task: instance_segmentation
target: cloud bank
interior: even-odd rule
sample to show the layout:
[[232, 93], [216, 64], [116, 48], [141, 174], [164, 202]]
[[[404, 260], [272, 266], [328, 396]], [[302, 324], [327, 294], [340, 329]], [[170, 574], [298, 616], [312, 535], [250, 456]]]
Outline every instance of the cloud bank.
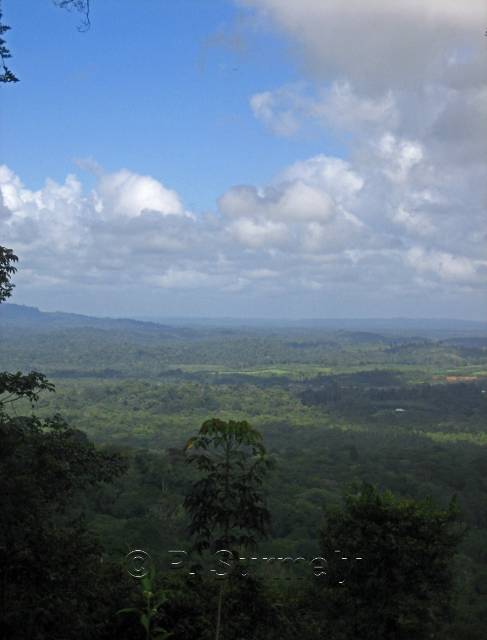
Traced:
[[[286, 167], [271, 183], [258, 188], [248, 185], [232, 187], [219, 198], [218, 211], [199, 215], [184, 210], [181, 197], [154, 179], [138, 175], [125, 169], [113, 174], [101, 174], [93, 190], [86, 192], [78, 178], [70, 174], [62, 185], [48, 179], [41, 190], [30, 191], [12, 171], [3, 165], [0, 172], [2, 242], [16, 249], [22, 264], [17, 279], [18, 286], [54, 290], [127, 287], [157, 294], [170, 293], [191, 296], [220, 296], [221, 300], [272, 298], [281, 304], [284, 298], [310, 293], [332, 302], [339, 291], [363, 307], [371, 291], [382, 292], [384, 300], [404, 298], [422, 291], [434, 297], [480, 294], [487, 280], [486, 231], [480, 216], [459, 222], [456, 202], [463, 177], [457, 175], [453, 184], [439, 175], [418, 142], [400, 140], [387, 133], [372, 150], [363, 166], [357, 167], [341, 159], [319, 155]], [[469, 197], [468, 179], [463, 185], [465, 200]]]

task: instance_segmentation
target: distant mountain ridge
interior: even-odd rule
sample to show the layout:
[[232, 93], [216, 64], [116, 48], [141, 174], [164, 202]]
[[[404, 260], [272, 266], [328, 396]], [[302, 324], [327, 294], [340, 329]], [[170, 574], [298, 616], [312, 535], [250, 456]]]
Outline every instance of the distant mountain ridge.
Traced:
[[119, 318], [102, 318], [66, 312], [44, 312], [35, 307], [7, 303], [0, 305], [0, 327], [35, 330], [53, 330], [83, 328], [90, 328], [106, 330], [122, 330], [158, 333], [168, 333], [172, 334], [176, 331], [185, 335], [190, 335], [194, 333], [190, 328], [177, 328], [159, 323], [132, 319]]
[[454, 332], [476, 332], [487, 333], [487, 321], [441, 318], [405, 318], [401, 317], [389, 318], [314, 318], [291, 319], [279, 318], [274, 319], [264, 318], [234, 318], [230, 317], [216, 318], [201, 317], [189, 318], [181, 317], [161, 318], [140, 316], [136, 318], [143, 321], [162, 322], [175, 326], [235, 328], [273, 328], [294, 329], [298, 328], [307, 329], [321, 329], [335, 331], [365, 333], [373, 333], [403, 331], [409, 332], [420, 331], [433, 332], [437, 331]]
[[395, 318], [387, 319], [378, 318], [352, 319], [310, 319], [292, 320], [288, 319], [188, 318], [120, 318], [100, 317], [64, 312], [44, 312], [35, 307], [8, 303], [0, 304], [0, 327], [43, 331], [82, 328], [129, 331], [158, 334], [175, 334], [189, 337], [204, 331], [214, 329], [225, 329], [233, 331], [244, 328], [249, 329], [320, 329], [343, 333], [350, 333], [354, 339], [366, 341], [371, 338], [373, 333], [403, 332], [408, 333], [414, 332], [418, 335], [462, 334], [479, 335], [487, 334], [487, 322], [471, 320]]

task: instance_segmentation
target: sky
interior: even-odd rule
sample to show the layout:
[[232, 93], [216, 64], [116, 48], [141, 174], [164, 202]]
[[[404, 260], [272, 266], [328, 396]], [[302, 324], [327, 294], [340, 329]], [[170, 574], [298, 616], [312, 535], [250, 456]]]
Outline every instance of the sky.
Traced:
[[483, 0], [196, 0], [91, 0], [91, 27], [83, 31], [81, 14], [56, 8], [52, 0], [2, 0], [4, 22], [12, 27], [6, 37], [12, 56], [9, 66], [21, 81], [0, 87], [0, 244], [12, 248], [20, 258], [12, 302], [56, 310], [107, 316], [285, 318], [395, 317], [487, 319], [487, 3]]

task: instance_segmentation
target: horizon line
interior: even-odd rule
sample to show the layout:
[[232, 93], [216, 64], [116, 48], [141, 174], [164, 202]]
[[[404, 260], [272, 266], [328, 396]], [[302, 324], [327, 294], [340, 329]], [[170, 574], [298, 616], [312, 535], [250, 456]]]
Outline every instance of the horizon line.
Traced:
[[160, 315], [101, 315], [85, 312], [84, 313], [60, 310], [46, 311], [36, 306], [5, 301], [4, 306], [14, 306], [35, 309], [41, 313], [49, 314], [54, 313], [83, 316], [100, 319], [123, 320], [158, 323], [173, 320], [195, 321], [272, 322], [289, 322], [296, 323], [300, 322], [341, 321], [367, 322], [388, 321], [409, 321], [448, 322], [461, 322], [487, 324], [487, 319], [445, 317], [417, 316], [340, 316], [326, 317], [322, 316], [308, 317], [264, 316], [218, 316], [188, 315], [170, 315], [166, 316]]

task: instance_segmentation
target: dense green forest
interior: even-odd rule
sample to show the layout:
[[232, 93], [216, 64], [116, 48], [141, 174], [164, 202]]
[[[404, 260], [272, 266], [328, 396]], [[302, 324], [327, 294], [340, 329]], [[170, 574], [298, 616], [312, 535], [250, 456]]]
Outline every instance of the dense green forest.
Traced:
[[[56, 590], [38, 578], [39, 586], [20, 581], [13, 593], [4, 584], [2, 597], [20, 608], [2, 620], [8, 631], [27, 614], [17, 589], [26, 589], [45, 616], [45, 627], [30, 620], [30, 630], [11, 637], [45, 638], [94, 637], [146, 637], [214, 638], [214, 619], [220, 586], [203, 571], [173, 571], [170, 550], [192, 550], [191, 515], [185, 504], [199, 473], [186, 460], [183, 447], [207, 419], [249, 421], [261, 435], [270, 466], [261, 487], [269, 515], [269, 529], [252, 552], [253, 557], [333, 557], [335, 547], [363, 555], [363, 570], [348, 567], [348, 587], [341, 589], [340, 579], [320, 586], [311, 571], [296, 563], [280, 563], [270, 572], [257, 563], [230, 580], [223, 599], [222, 638], [295, 638], [298, 633], [305, 637], [364, 638], [484, 638], [487, 627], [487, 336], [480, 330], [420, 335], [406, 331], [374, 332], [329, 329], [170, 327], [142, 323], [84, 320], [69, 323], [4, 303], [0, 341], [0, 371], [40, 371], [55, 385], [55, 392], [41, 385], [34, 397], [5, 378], [19, 398], [1, 409], [16, 428], [30, 419], [34, 441], [22, 440], [27, 463], [49, 451], [40, 434], [51, 434], [52, 442], [63, 442], [62, 454], [52, 453], [47, 462], [67, 460], [72, 478], [64, 496], [49, 496], [52, 484], [67, 473], [62, 464], [44, 477], [40, 468], [35, 490], [24, 477], [22, 488], [14, 487], [26, 506], [46, 523], [41, 536], [51, 552], [50, 566]], [[157, 574], [145, 578], [145, 594], [124, 565], [125, 555], [136, 548], [149, 552]], [[369, 571], [391, 552], [390, 539], [397, 539], [398, 574], [377, 574], [373, 588]], [[56, 536], [75, 559], [61, 580], [54, 549]], [[392, 594], [370, 633], [372, 604], [381, 588], [387, 592]], [[140, 625], [148, 593], [154, 592], [160, 600], [146, 630]], [[3, 457], [2, 476], [15, 485], [15, 465]], [[58, 606], [77, 613], [70, 626], [59, 622]], [[88, 559], [98, 557], [102, 571], [87, 570], [79, 555], [84, 553]], [[442, 541], [438, 537], [454, 518], [459, 531]], [[386, 536], [388, 518], [399, 528], [392, 538]], [[66, 605], [58, 590], [79, 594]], [[379, 528], [363, 529], [368, 518], [378, 518]], [[340, 576], [340, 565], [331, 563], [327, 576]], [[40, 590], [52, 590], [50, 603], [41, 602]], [[12, 448], [21, 436], [11, 431], [6, 441]], [[80, 464], [72, 437], [84, 453]], [[213, 566], [209, 557], [198, 561], [202, 567]], [[135, 610], [118, 616], [115, 611], [126, 608]], [[439, 589], [451, 580], [451, 591]], [[44, 553], [36, 542], [37, 558]]]

